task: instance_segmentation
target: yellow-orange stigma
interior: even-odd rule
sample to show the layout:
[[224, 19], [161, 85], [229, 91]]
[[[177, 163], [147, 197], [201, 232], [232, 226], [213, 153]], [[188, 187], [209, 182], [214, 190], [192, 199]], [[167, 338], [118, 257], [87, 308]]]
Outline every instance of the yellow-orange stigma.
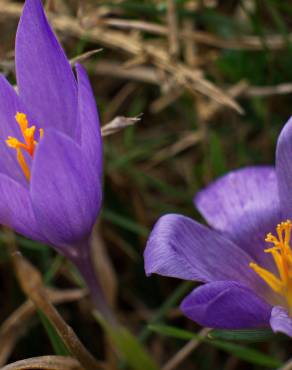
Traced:
[[[26, 114], [17, 112], [15, 118], [21, 130], [24, 140], [24, 142], [19, 141], [17, 138], [9, 136], [6, 141], [6, 144], [10, 147], [16, 150], [18, 162], [25, 176], [28, 181], [30, 180], [30, 171], [24, 156], [22, 150], [26, 151], [32, 159], [34, 155], [35, 148], [38, 143], [35, 139], [35, 135], [36, 127], [34, 126], [29, 127], [29, 125]], [[43, 136], [43, 129], [39, 129], [39, 138], [41, 139]]]
[[270, 248], [266, 249], [265, 252], [271, 254], [278, 271], [278, 277], [269, 271], [261, 267], [255, 263], [250, 263], [250, 267], [266, 282], [273, 291], [280, 295], [286, 300], [290, 315], [292, 314], [292, 251], [290, 246], [290, 242], [292, 226], [292, 222], [289, 220], [279, 223], [276, 228], [277, 236], [272, 235], [271, 233], [267, 234], [265, 241], [274, 245]]

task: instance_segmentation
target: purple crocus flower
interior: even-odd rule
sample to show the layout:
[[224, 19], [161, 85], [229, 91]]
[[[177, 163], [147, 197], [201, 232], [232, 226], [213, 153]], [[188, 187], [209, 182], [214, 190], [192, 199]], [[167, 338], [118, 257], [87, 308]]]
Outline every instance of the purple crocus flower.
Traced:
[[0, 152], [0, 223], [8, 226], [24, 236], [49, 244], [73, 261], [79, 268], [95, 296], [100, 295], [98, 284], [95, 278], [89, 255], [89, 240], [92, 229], [100, 210], [102, 198], [102, 146], [101, 133], [95, 101], [86, 72], [80, 64], [76, 65], [76, 80], [70, 65], [47, 20], [40, 0], [26, 0], [18, 27], [16, 39], [16, 70], [18, 94], [4, 77], [0, 75]]
[[149, 238], [144, 255], [147, 276], [152, 273], [205, 283], [191, 292], [182, 302], [181, 309], [186, 316], [203, 326], [215, 328], [228, 329], [258, 328], [270, 326], [274, 332], [282, 332], [292, 337], [292, 253], [290, 240], [292, 225], [292, 192], [292, 118], [283, 129], [278, 139], [276, 154], [276, 167], [262, 166], [245, 168], [231, 172], [219, 179], [197, 194], [194, 200], [195, 205], [213, 229], [200, 224], [190, 218], [175, 214], [169, 214], [161, 217], [156, 224]]

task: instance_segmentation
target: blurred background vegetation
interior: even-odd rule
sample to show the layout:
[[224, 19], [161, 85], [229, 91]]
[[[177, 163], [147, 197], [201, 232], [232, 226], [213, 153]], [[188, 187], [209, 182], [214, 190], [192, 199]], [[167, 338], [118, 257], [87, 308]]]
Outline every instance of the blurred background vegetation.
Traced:
[[[52, 24], [70, 59], [80, 58], [89, 72], [103, 126], [118, 116], [141, 118], [135, 124], [104, 138], [104, 206], [94, 234], [93, 254], [108, 297], [122, 323], [131, 331], [163, 370], [182, 369], [257, 369], [276, 368], [287, 361], [291, 354], [289, 342], [272, 338], [256, 343], [239, 343], [240, 347], [223, 347], [227, 339], [197, 343], [185, 334], [169, 331], [156, 324], [164, 324], [197, 334], [202, 329], [183, 317], [177, 307], [184, 294], [191, 289], [192, 285], [167, 278], [157, 277], [145, 278], [143, 264], [143, 252], [149, 231], [157, 218], [164, 213], [174, 212], [200, 218], [193, 206], [192, 199], [196, 191], [227, 171], [246, 165], [273, 163], [277, 136], [291, 113], [292, 73], [292, 5], [290, 1], [270, 0], [51, 0], [45, 3]], [[4, 241], [0, 253], [1, 302], [0, 311], [0, 365], [25, 358], [64, 352], [41, 314], [14, 311], [26, 300], [17, 284]], [[108, 369], [127, 368], [127, 364], [115, 361], [108, 352], [99, 326], [90, 313], [90, 303], [81, 289], [67, 295], [68, 289], [76, 287], [80, 282], [73, 267], [48, 247], [17, 237], [17, 241], [22, 252], [42, 273], [47, 285], [62, 292], [58, 308], [65, 320], [72, 326], [87, 348], [97, 357], [104, 360]], [[15, 83], [14, 62], [14, 37], [23, 2], [0, 0], [0, 70], [11, 82]]]

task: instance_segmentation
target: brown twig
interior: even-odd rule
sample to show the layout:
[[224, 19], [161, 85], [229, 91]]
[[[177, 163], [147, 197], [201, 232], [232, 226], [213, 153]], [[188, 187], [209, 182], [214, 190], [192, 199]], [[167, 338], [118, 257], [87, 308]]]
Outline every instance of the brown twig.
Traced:
[[103, 50], [104, 49], [100, 48], [98, 49], [91, 50], [87, 52], [86, 52], [75, 57], [70, 60], [70, 64], [73, 65], [78, 62], [82, 62], [85, 61]]
[[159, 164], [165, 160], [170, 158], [196, 144], [202, 141], [204, 135], [203, 132], [198, 130], [199, 131], [194, 132], [190, 131], [183, 134], [178, 141], [170, 146], [167, 147], [162, 149], [154, 155], [148, 168], [151, 168]]
[[[14, 269], [19, 283], [24, 293], [29, 297], [36, 307], [43, 312], [52, 324], [62, 339], [67, 348], [86, 370], [100, 370], [101, 366], [91, 354], [87, 350], [83, 345], [71, 327], [66, 323], [50, 301], [46, 290], [43, 284], [41, 275], [37, 269], [27, 260], [22, 255], [17, 249], [14, 240], [14, 234], [7, 229], [7, 245], [9, 248]], [[29, 275], [30, 279], [26, 279]]]
[[[195, 31], [191, 32], [183, 30], [178, 33], [179, 38], [183, 40], [186, 39], [191, 40], [197, 43], [206, 45], [212, 47], [223, 49], [246, 50], [253, 50], [255, 51], [262, 50], [266, 47], [272, 50], [280, 50], [287, 47], [287, 38], [290, 43], [292, 40], [292, 33], [286, 38], [279, 34], [273, 35], [267, 35], [264, 40], [262, 38], [255, 36], [244, 36], [231, 39], [225, 39], [204, 31]], [[165, 26], [154, 23], [137, 20], [127, 20], [116, 18], [108, 18], [99, 21], [98, 26], [108, 26], [120, 29], [131, 30], [137, 30], [156, 35], [168, 36], [169, 29]]]
[[[129, 69], [125, 69], [123, 64], [108, 60], [104, 60], [95, 64], [95, 73], [99, 74], [112, 76], [123, 79], [138, 81], [161, 86], [165, 83], [155, 68], [151, 67], [137, 67]], [[273, 86], [249, 86], [247, 82], [244, 82], [244, 87], [239, 95], [246, 96], [251, 96], [266, 97], [276, 95], [292, 94], [292, 83], [284, 83]], [[151, 110], [155, 113], [160, 111], [160, 100], [161, 98], [161, 102], [167, 99], [164, 95], [158, 99], [157, 98], [158, 109], [156, 109], [156, 101], [152, 103], [153, 105]], [[168, 93], [173, 97], [173, 91]], [[230, 88], [226, 90], [230, 94]], [[162, 109], [164, 109], [164, 105], [162, 102]], [[179, 95], [176, 88], [176, 94]], [[219, 105], [215, 103], [213, 105]]]
[[[0, 366], [6, 363], [7, 360], [11, 354], [16, 343], [23, 334], [25, 333], [29, 320], [36, 310], [36, 308], [32, 301], [28, 300], [15, 310], [2, 324], [0, 328]], [[81, 299], [86, 293], [85, 289], [56, 290], [55, 290], [47, 289], [47, 293], [50, 301], [55, 304], [65, 303]]]
[[102, 136], [107, 136], [115, 133], [127, 127], [131, 126], [135, 124], [141, 120], [141, 116], [133, 117], [127, 117], [119, 116], [117, 117], [116, 117], [111, 121], [109, 123], [102, 127]]
[[291, 94], [292, 92], [292, 83], [283, 83], [278, 85], [272, 86], [261, 86], [259, 87], [255, 86], [251, 86], [247, 87], [243, 94], [245, 96], [250, 96], [252, 97], [257, 96], [262, 97], [266, 97], [274, 95], [278, 95]]
[[[188, 66], [193, 67], [196, 65], [197, 60], [196, 53], [197, 55], [197, 50], [196, 46], [195, 41], [187, 37], [184, 41], [184, 54], [186, 62]], [[194, 20], [192, 19], [188, 19], [188, 18], [183, 21], [184, 32], [187, 34], [191, 34], [193, 33], [194, 25]]]
[[277, 370], [292, 370], [292, 359], [289, 359], [282, 367]]
[[[206, 101], [202, 100], [201, 102], [197, 104], [197, 109], [199, 117], [200, 122], [206, 123], [207, 122], [211, 120], [221, 109], [221, 105], [220, 105], [216, 102], [211, 102], [207, 103]], [[236, 84], [228, 89], [228, 94], [229, 92], [230, 96], [237, 97], [243, 94], [246, 90], [248, 86], [247, 82], [245, 81], [240, 81], [240, 82]]]
[[74, 359], [69, 357], [57, 356], [42, 356], [40, 357], [30, 358], [12, 363], [5, 366], [0, 369], [3, 370], [30, 370], [34, 369], [51, 370], [85, 370], [81, 366], [78, 361]]
[[151, 103], [150, 108], [150, 112], [155, 114], [159, 113], [168, 106], [174, 102], [182, 95], [183, 95], [184, 90], [181, 88], [179, 88], [174, 89], [170, 89], [166, 94], [162, 95], [157, 99]]
[[129, 80], [137, 81], [151, 84], [158, 85], [162, 84], [161, 76], [157, 70], [153, 67], [139, 66], [133, 67], [130, 69], [126, 69], [124, 64], [109, 60], [104, 59], [96, 63], [94, 72], [99, 75], [105, 75], [112, 76], [118, 78]]
[[198, 336], [201, 338], [191, 340], [174, 355], [163, 367], [162, 370], [172, 370], [174, 369], [184, 361], [200, 344], [202, 340], [203, 339], [207, 336], [210, 330], [211, 329], [205, 328], [198, 333]]
[[[216, 101], [221, 104], [228, 106], [240, 113], [243, 112], [241, 107], [221, 89], [216, 86], [211, 82], [204, 78], [201, 71], [194, 71], [182, 63], [171, 61], [166, 51], [151, 44], [146, 44], [144, 41], [117, 31], [105, 30], [101, 27], [85, 29], [74, 17], [54, 15], [51, 21], [56, 30], [73, 35], [79, 38], [85, 38], [92, 41], [101, 43], [109, 47], [123, 51], [135, 57], [145, 56], [157, 68], [162, 70], [175, 80], [178, 86], [182, 86], [187, 89], [193, 92], [198, 92]], [[2, 0], [0, 13], [12, 16], [19, 16], [22, 7], [17, 4], [10, 4]]]
[[137, 87], [138, 84], [134, 82], [129, 82], [124, 84], [112, 98], [107, 106], [107, 108], [105, 112], [104, 113], [104, 119], [105, 121], [109, 121], [113, 119], [125, 101], [136, 91]]
[[176, 6], [174, 0], [167, 0], [167, 15], [168, 33], [168, 37], [169, 51], [170, 57], [174, 59], [175, 61], [178, 57], [179, 53], [179, 45], [178, 28], [178, 24], [176, 14]]
[[[180, 38], [188, 38], [194, 40], [195, 42], [218, 48], [240, 50], [262, 50], [266, 48], [273, 50], [280, 50], [287, 47], [287, 42], [292, 42], [292, 34], [285, 36], [279, 34], [269, 35], [264, 38], [256, 36], [244, 36], [232, 39], [225, 39], [203, 31], [196, 31], [191, 33], [182, 31], [178, 34]], [[168, 28], [164, 26], [153, 23], [136, 20], [127, 20], [111, 18], [99, 20], [97, 25], [106, 25], [123, 29], [134, 29], [147, 32], [154, 34], [167, 35], [168, 33]], [[20, 17], [22, 6], [16, 3], [10, 3], [6, 0], [0, 0], [1, 7], [0, 12], [0, 16]], [[71, 17], [67, 17], [67, 23], [68, 21]]]

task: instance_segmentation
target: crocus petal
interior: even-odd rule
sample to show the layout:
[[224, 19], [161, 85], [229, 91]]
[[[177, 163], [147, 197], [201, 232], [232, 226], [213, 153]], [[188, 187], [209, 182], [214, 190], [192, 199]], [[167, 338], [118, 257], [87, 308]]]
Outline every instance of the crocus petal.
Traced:
[[277, 224], [281, 221], [281, 218], [276, 173], [274, 168], [266, 166], [260, 167], [250, 167], [231, 172], [219, 179], [197, 194], [194, 200], [196, 206], [210, 225], [216, 229], [222, 232], [251, 255], [254, 260], [264, 266], [271, 268], [273, 265], [273, 258], [263, 251], [268, 245], [264, 242], [267, 232], [274, 232]]
[[44, 239], [39, 232], [32, 208], [29, 192], [27, 189], [17, 182], [5, 175], [0, 174], [0, 223], [13, 229], [17, 232], [29, 238], [44, 241]]
[[63, 51], [51, 29], [48, 23], [40, 0], [26, 0], [21, 18], [19, 24], [16, 37], [16, 72], [19, 91], [20, 96], [26, 105], [29, 106], [34, 114], [34, 123], [43, 128], [51, 127], [73, 136], [77, 122], [77, 84], [69, 63]]
[[5, 142], [9, 135], [18, 139], [21, 139], [21, 133], [18, 125], [15, 119], [15, 116], [18, 111], [26, 111], [14, 89], [2, 75], [0, 75], [0, 148], [0, 172], [5, 174], [23, 184], [26, 184], [26, 180], [16, 160], [16, 153], [14, 149], [8, 147]]
[[276, 169], [278, 181], [279, 193], [281, 206], [284, 214], [286, 218], [292, 218], [292, 194], [291, 190], [292, 178], [292, 164], [291, 160], [292, 152], [292, 116], [282, 130], [279, 136], [277, 145], [276, 154]]
[[17, 138], [17, 139], [21, 139], [21, 132], [15, 118], [16, 112], [23, 112], [27, 113], [19, 97], [16, 92], [3, 75], [0, 74], [0, 104], [1, 108], [0, 113], [0, 135], [1, 141], [5, 140], [9, 136], [13, 136]]
[[272, 307], [266, 303], [245, 286], [233, 281], [219, 281], [204, 285], [192, 291], [183, 301], [180, 308], [187, 317], [201, 325], [207, 327], [225, 329], [237, 329], [256, 328], [268, 326]]
[[260, 280], [251, 270], [249, 264], [252, 258], [235, 244], [218, 233], [182, 215], [170, 214], [160, 218], [156, 224], [149, 238], [144, 254], [145, 266], [146, 274], [157, 273], [161, 275], [175, 277], [183, 279], [207, 282], [219, 280], [234, 280], [247, 283], [245, 284], [252, 287], [256, 287]]
[[78, 83], [78, 123], [81, 141], [80, 141], [83, 153], [87, 160], [92, 163], [93, 167], [97, 170], [100, 180], [102, 176], [102, 142], [100, 124], [95, 100], [87, 74], [83, 67], [77, 63], [76, 68]]
[[273, 307], [270, 320], [270, 324], [274, 332], [280, 332], [292, 337], [292, 320], [287, 311], [285, 308], [278, 306], [274, 307]]
[[99, 211], [101, 200], [101, 185], [97, 186], [95, 179], [96, 175], [93, 171], [91, 164], [85, 161], [79, 146], [73, 140], [66, 136], [55, 131], [47, 130], [36, 151], [32, 167], [31, 186], [31, 195], [33, 207], [37, 220], [40, 220], [39, 225], [42, 231], [47, 237], [51, 243], [57, 246], [70, 245], [83, 242], [88, 238]]

